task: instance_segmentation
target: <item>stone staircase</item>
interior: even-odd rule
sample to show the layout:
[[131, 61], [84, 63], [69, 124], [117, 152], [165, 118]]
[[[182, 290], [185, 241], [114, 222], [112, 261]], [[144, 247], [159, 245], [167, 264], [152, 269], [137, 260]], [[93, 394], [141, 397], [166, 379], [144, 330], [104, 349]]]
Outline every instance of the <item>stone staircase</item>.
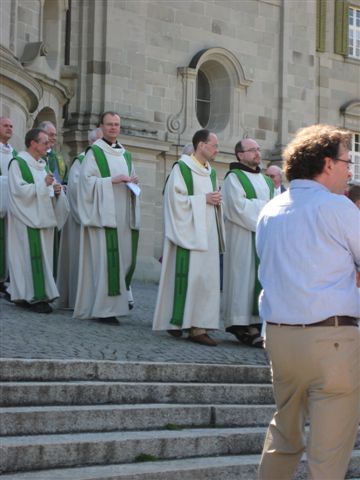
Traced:
[[[20, 360], [4, 359], [0, 361], [1, 375], [1, 401], [0, 416], [2, 480], [241, 480], [255, 479], [265, 431], [274, 409], [269, 367], [219, 365], [74, 361]], [[354, 479], [360, 477], [360, 436], [359, 434], [347, 477]], [[306, 478], [305, 459], [297, 470], [296, 479]]]

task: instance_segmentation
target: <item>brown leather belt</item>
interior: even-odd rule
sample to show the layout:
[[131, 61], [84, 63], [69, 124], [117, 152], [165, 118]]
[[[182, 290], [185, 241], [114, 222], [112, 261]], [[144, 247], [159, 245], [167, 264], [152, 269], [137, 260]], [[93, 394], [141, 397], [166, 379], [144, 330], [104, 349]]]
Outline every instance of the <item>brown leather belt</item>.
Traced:
[[358, 321], [355, 317], [347, 316], [332, 316], [322, 321], [314, 323], [308, 324], [290, 324], [282, 323], [266, 322], [270, 325], [281, 326], [304, 327], [304, 328], [313, 327], [326, 327], [331, 326], [335, 327], [342, 326], [353, 326], [358, 327]]

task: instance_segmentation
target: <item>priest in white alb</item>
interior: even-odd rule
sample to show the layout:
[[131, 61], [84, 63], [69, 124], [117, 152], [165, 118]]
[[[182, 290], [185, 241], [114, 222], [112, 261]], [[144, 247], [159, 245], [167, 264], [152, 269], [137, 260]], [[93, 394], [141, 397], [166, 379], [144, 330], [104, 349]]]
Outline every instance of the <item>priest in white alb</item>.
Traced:
[[8, 276], [7, 229], [8, 190], [8, 166], [11, 160], [17, 153], [9, 143], [13, 132], [13, 124], [10, 118], [1, 115], [0, 120], [0, 291], [8, 296], [6, 289], [6, 283]]
[[[69, 170], [67, 189], [67, 196], [70, 208], [70, 213], [61, 233], [57, 273], [57, 285], [59, 290], [60, 296], [56, 303], [57, 307], [67, 309], [74, 309], [77, 291], [79, 266], [79, 253], [80, 233], [81, 229], [77, 201], [77, 192], [79, 175], [82, 162], [85, 157], [85, 152], [82, 152], [75, 157]], [[89, 145], [92, 145], [97, 139], [102, 138], [102, 131], [99, 127], [90, 131], [88, 135]]]
[[220, 278], [219, 255], [224, 246], [221, 198], [215, 171], [208, 162], [214, 159], [219, 150], [218, 140], [215, 134], [205, 129], [197, 131], [193, 138], [194, 153], [190, 156], [184, 154], [170, 172], [164, 191], [164, 224], [165, 234], [161, 275], [157, 301], [153, 322], [153, 330], [165, 330], [174, 337], [181, 337], [184, 331], [189, 333], [189, 340], [207, 346], [217, 346], [217, 341], [209, 335], [209, 332], [219, 329], [220, 293]]
[[37, 128], [28, 131], [25, 137], [25, 143], [27, 150], [19, 153], [10, 163], [8, 175], [9, 195], [8, 228], [10, 285], [8, 289], [12, 301], [22, 306], [38, 313], [49, 313], [53, 310], [49, 304], [59, 296], [53, 275], [53, 244], [55, 227], [60, 230], [65, 223], [69, 210], [68, 202], [60, 184], [54, 182], [54, 175], [47, 170], [46, 162], [42, 158], [48, 147], [48, 135], [42, 130]]
[[100, 125], [104, 137], [96, 141], [87, 152], [80, 169], [77, 194], [78, 213], [81, 224], [79, 262], [79, 278], [74, 313], [75, 318], [94, 318], [110, 322], [117, 322], [117, 317], [126, 315], [133, 306], [131, 282], [136, 263], [139, 228], [139, 193], [138, 180], [130, 154], [117, 140], [120, 132], [120, 116], [114, 112], [106, 112], [101, 116]]
[[226, 331], [234, 335], [240, 342], [252, 347], [263, 348], [262, 324], [258, 311], [258, 298], [261, 289], [257, 274], [258, 266], [258, 260], [255, 247], [255, 234], [257, 221], [261, 210], [273, 195], [274, 188], [272, 180], [261, 172], [261, 156], [259, 146], [255, 140], [246, 138], [237, 143], [235, 147], [236, 162], [230, 163], [230, 169], [225, 178], [222, 189], [224, 208], [225, 227], [227, 242], [227, 250], [224, 257], [224, 284], [223, 289], [224, 321]]

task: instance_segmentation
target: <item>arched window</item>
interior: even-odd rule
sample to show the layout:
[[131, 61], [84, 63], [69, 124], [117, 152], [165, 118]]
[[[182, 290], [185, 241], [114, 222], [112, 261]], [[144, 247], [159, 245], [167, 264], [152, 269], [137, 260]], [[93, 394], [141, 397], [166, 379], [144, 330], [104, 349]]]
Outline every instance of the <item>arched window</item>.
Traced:
[[199, 70], [197, 77], [196, 102], [196, 112], [197, 118], [200, 124], [203, 128], [207, 127], [209, 122], [210, 116], [211, 97], [210, 94], [210, 83], [205, 73], [201, 70]]
[[245, 100], [246, 90], [252, 82], [252, 72], [244, 67], [233, 53], [220, 47], [200, 50], [191, 60], [188, 67], [178, 67], [178, 72], [182, 80], [182, 96], [181, 107], [178, 113], [169, 116], [167, 122], [169, 138], [174, 138], [179, 144], [182, 138], [186, 144], [198, 128], [206, 128], [218, 134], [220, 141], [232, 144], [236, 142], [243, 127], [243, 111], [240, 104]]

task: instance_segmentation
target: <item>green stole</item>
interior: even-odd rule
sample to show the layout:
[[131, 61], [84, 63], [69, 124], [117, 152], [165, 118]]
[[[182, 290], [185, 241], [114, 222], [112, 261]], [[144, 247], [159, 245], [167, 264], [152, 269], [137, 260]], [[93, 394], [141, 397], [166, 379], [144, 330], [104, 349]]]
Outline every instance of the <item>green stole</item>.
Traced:
[[[32, 301], [36, 302], [49, 300], [45, 289], [45, 280], [42, 257], [42, 253], [40, 233], [40, 229], [29, 227], [27, 227], [30, 254], [32, 273], [34, 295]], [[24, 181], [30, 184], [35, 182], [30, 169], [26, 161], [18, 156], [13, 157], [18, 163]]]
[[[108, 281], [108, 295], [113, 296], [120, 295], [120, 267], [119, 244], [117, 228], [104, 227], [105, 232], [107, 253]], [[128, 271], [125, 276], [126, 289], [129, 290], [133, 274], [135, 269], [139, 235], [139, 230], [131, 229], [132, 260]], [[107, 178], [111, 176], [110, 171], [106, 157], [102, 149], [95, 144], [88, 148], [91, 149], [93, 153], [102, 178]], [[125, 151], [124, 156], [128, 169], [130, 175], [131, 175], [132, 165], [131, 152]]]
[[81, 165], [84, 158], [85, 158], [85, 154], [80, 154], [76, 156], [73, 158], [72, 165], [77, 159]]
[[[252, 314], [258, 316], [259, 314], [258, 305], [258, 301], [259, 297], [262, 287], [260, 283], [258, 278], [259, 258], [256, 251], [256, 233], [252, 231], [252, 239], [253, 247], [255, 255], [255, 282]], [[245, 192], [247, 199], [256, 199], [257, 197], [255, 189], [247, 175], [240, 169], [236, 168], [228, 172], [225, 177], [231, 173], [235, 174], [240, 182]], [[270, 192], [270, 199], [273, 198], [274, 192], [274, 186], [271, 178], [265, 175], [262, 175], [266, 182], [269, 188]]]
[[[6, 237], [5, 216], [4, 218], [0, 218], [0, 280], [2, 279], [6, 280], [5, 277], [7, 276], [6, 267]], [[12, 152], [13, 157], [17, 157], [17, 152], [14, 148]], [[0, 175], [2, 175], [1, 168], [0, 169]]]
[[[181, 327], [183, 323], [183, 319], [188, 285], [188, 280], [190, 256], [190, 250], [179, 246], [176, 246], [175, 276], [174, 295], [173, 304], [173, 309], [170, 324]], [[173, 165], [178, 164], [182, 175], [185, 182], [189, 197], [193, 195], [193, 179], [191, 170], [185, 162], [180, 160]], [[216, 188], [216, 172], [212, 167], [210, 176], [214, 192]]]

